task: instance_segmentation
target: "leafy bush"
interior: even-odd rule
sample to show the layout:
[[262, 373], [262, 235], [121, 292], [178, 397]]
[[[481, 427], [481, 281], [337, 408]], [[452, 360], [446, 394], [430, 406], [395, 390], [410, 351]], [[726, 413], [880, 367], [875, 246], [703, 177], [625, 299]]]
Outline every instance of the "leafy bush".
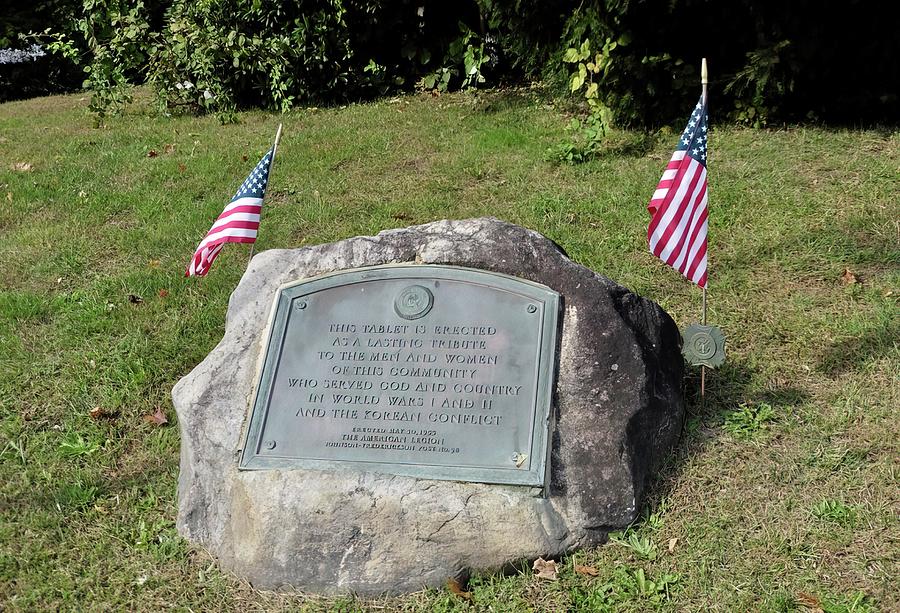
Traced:
[[[894, 58], [900, 51], [899, 39], [893, 35], [889, 3], [874, 5], [857, 0], [833, 7], [807, 0], [792, 3], [758, 0], [718, 3], [708, 0], [553, 0], [537, 3], [520, 0], [471, 0], [455, 3], [426, 3], [419, 0], [202, 0], [82, 0], [79, 18], [71, 0], [56, 2], [38, 2], [37, 8], [52, 13], [50, 48], [82, 65], [95, 95], [93, 106], [100, 114], [115, 110], [128, 100], [127, 84], [148, 81], [154, 85], [165, 110], [213, 111], [227, 115], [239, 107], [260, 106], [284, 110], [298, 103], [342, 102], [414, 87], [442, 90], [536, 78], [579, 95], [591, 118], [584, 130], [596, 132], [596, 127], [661, 125], [681, 120], [699, 88], [699, 62], [703, 54], [710, 59], [712, 113], [757, 126], [792, 119], [896, 120], [900, 72]], [[0, 18], [0, 41], [26, 26]], [[590, 156], [591, 136], [584, 132], [578, 136], [587, 144], [571, 154]]]
[[582, 41], [628, 40], [628, 45], [619, 44], [607, 58], [608, 64], [597, 80], [599, 100], [608, 108], [613, 122], [623, 126], [664, 124], [683, 120], [685, 110], [698, 93], [700, 57], [709, 58], [711, 75], [711, 111], [718, 116], [759, 126], [786, 120], [825, 119], [832, 121], [898, 121], [900, 69], [894, 59], [900, 52], [900, 40], [890, 32], [895, 22], [888, 4], [852, 0], [840, 6], [805, 0], [788, 4], [771, 0], [742, 0], [723, 4], [708, 0], [647, 0], [639, 3], [626, 0], [586, 0], [561, 13], [568, 16], [554, 51], [543, 64], [543, 78], [561, 89], [570, 76], [563, 59], [568, 48], [578, 48]]
[[731, 116], [738, 121], [760, 127], [769, 123], [769, 117], [777, 114], [782, 100], [794, 90], [794, 75], [798, 70], [795, 62], [784, 62], [782, 56], [784, 51], [790, 47], [790, 41], [784, 40], [767, 47], [746, 53], [747, 63], [725, 86], [724, 93], [734, 93], [734, 110]]
[[285, 110], [300, 102], [332, 102], [380, 94], [418, 82], [425, 88], [469, 87], [486, 81], [482, 71], [490, 59], [484, 39], [460, 20], [455, 31], [440, 7], [433, 11], [408, 0], [385, 4], [369, 0], [296, 0], [287, 3], [274, 0], [212, 0], [203, 3], [177, 0], [168, 14], [165, 32], [153, 53], [148, 75], [165, 106], [170, 109], [211, 110], [227, 113], [237, 107], [264, 106]]
[[237, 106], [270, 106], [283, 110], [290, 108], [297, 99], [312, 99], [338, 93], [347, 87], [351, 78], [348, 62], [352, 55], [345, 19], [346, 10], [341, 0], [322, 0], [311, 2], [280, 2], [273, 0], [213, 0], [206, 2], [177, 0], [169, 12], [165, 31], [153, 53], [149, 75], [164, 104], [170, 108], [184, 107], [229, 112]]
[[483, 37], [461, 22], [459, 23], [460, 35], [449, 43], [443, 60], [437, 68], [420, 79], [417, 84], [421, 89], [444, 91], [454, 88], [473, 88], [486, 82], [485, 70], [496, 65], [496, 55], [492, 54], [492, 37]]
[[48, 41], [47, 46], [51, 51], [81, 67], [86, 77], [82, 86], [92, 91], [91, 109], [101, 120], [106, 114], [119, 112], [131, 99], [131, 84], [140, 79], [152, 49], [151, 45], [155, 37], [151, 32], [147, 9], [143, 0], [83, 0], [82, 13], [63, 31], [45, 30], [44, 35]]

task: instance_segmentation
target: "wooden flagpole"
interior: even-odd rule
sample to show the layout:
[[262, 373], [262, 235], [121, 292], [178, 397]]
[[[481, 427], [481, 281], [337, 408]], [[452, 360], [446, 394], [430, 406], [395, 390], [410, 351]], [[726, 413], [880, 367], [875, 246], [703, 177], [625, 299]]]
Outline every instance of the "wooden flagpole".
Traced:
[[[275, 158], [282, 133], [283, 124], [279, 123], [272, 150], [272, 155], [270, 163], [266, 188], [271, 183], [272, 171], [274, 164]], [[255, 247], [255, 240], [251, 245], [248, 260], [247, 267], [248, 269], [254, 253]], [[260, 222], [261, 220], [262, 208], [261, 206], [260, 213]]]
[[[703, 106], [707, 106], [708, 74], [706, 58], [704, 57], [701, 64], [701, 74], [702, 94]], [[702, 287], [702, 305], [701, 324], [705, 326], [707, 322], [707, 292], [706, 287]], [[701, 401], [705, 400], [705, 390], [706, 368], [703, 364], [701, 367]], [[708, 166], [709, 149], [707, 140], [707, 164]]]

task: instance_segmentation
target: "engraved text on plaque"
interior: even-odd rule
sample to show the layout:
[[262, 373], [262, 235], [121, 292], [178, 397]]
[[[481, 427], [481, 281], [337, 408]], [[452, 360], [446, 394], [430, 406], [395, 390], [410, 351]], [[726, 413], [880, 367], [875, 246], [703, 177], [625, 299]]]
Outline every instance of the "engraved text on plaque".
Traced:
[[348, 468], [431, 478], [543, 486], [547, 459], [559, 295], [545, 286], [500, 274], [451, 266], [395, 265], [347, 271], [286, 285], [278, 292], [240, 464], [241, 469]]

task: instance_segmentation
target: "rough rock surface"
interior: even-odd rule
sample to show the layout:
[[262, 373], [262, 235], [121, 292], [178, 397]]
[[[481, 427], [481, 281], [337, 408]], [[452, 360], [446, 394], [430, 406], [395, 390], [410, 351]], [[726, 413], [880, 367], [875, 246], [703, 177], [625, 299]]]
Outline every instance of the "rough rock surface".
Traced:
[[[568, 259], [555, 243], [535, 232], [490, 218], [444, 221], [295, 250], [269, 250], [256, 255], [230, 300], [224, 340], [172, 390], [182, 435], [177, 528], [187, 539], [211, 551], [225, 567], [258, 587], [331, 593], [352, 592], [363, 594], [411, 591], [444, 583], [473, 569], [495, 569], [521, 559], [556, 556], [601, 541], [608, 530], [627, 525], [635, 516], [648, 480], [677, 440], [683, 420], [681, 338], [673, 320], [657, 305]], [[428, 480], [371, 473], [300, 470], [237, 471], [237, 457], [268, 313], [278, 287], [285, 282], [349, 268], [413, 261], [487, 269], [543, 283], [561, 293], [564, 313], [558, 359], [557, 389], [551, 437], [550, 486], [546, 496], [535, 488]]]

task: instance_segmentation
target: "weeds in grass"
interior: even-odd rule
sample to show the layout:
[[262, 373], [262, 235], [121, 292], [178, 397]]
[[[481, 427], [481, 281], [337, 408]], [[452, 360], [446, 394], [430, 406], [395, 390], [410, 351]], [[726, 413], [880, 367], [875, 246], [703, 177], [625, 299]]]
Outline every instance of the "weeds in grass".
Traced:
[[851, 525], [855, 523], [856, 515], [855, 510], [851, 507], [838, 500], [832, 499], [824, 499], [812, 507], [812, 514], [820, 520], [835, 523], [841, 525]]
[[570, 589], [570, 596], [573, 610], [581, 612], [612, 611], [623, 609], [623, 605], [635, 605], [634, 600], [642, 600], [657, 604], [670, 600], [679, 582], [678, 574], [664, 573], [654, 579], [642, 568], [617, 567], [608, 581], [590, 586], [579, 585]]
[[590, 613], [610, 610], [614, 603], [610, 593], [612, 587], [608, 584], [594, 589], [580, 586], [576, 586], [571, 588], [569, 596], [572, 603], [572, 610], [577, 613]]
[[17, 437], [15, 440], [9, 439], [2, 450], [0, 450], [0, 457], [10, 454], [18, 460], [20, 461], [23, 466], [26, 464], [26, 441], [25, 437]]
[[855, 591], [838, 597], [825, 596], [821, 598], [815, 595], [803, 592], [799, 592], [796, 597], [784, 596], [778, 606], [778, 611], [795, 611], [800, 607], [805, 611], [827, 613], [873, 613], [877, 610], [872, 606], [871, 601], [863, 592]]
[[648, 506], [645, 507], [642, 513], [642, 517], [641, 526], [651, 530], [656, 531], [663, 527], [663, 516], [667, 510], [667, 503], [664, 499], [657, 506], [655, 510]]
[[58, 490], [56, 498], [57, 505], [60, 510], [65, 509], [82, 510], [90, 506], [98, 498], [100, 491], [96, 485], [89, 484], [80, 478], [73, 482], [62, 485]]
[[822, 605], [822, 609], [824, 613], [873, 613], [877, 610], [872, 604], [870, 598], [860, 591], [856, 591], [834, 599], [827, 599]]
[[656, 559], [657, 555], [657, 547], [653, 541], [648, 537], [639, 535], [636, 533], [632, 532], [624, 535], [617, 533], [610, 535], [610, 541], [624, 546], [640, 558], [651, 561]]
[[48, 318], [52, 311], [52, 306], [46, 297], [32, 293], [17, 293], [0, 291], [0, 318], [6, 318], [13, 321], [40, 321]]
[[769, 403], [758, 403], [754, 405], [743, 403], [734, 411], [725, 416], [724, 429], [736, 438], [743, 439], [751, 438], [759, 432], [767, 427], [767, 424], [775, 420], [775, 411]]
[[653, 601], [658, 602], [664, 599], [669, 599], [671, 590], [678, 581], [679, 578], [677, 574], [664, 574], [654, 581], [648, 578], [643, 568], [639, 568], [632, 573], [635, 585], [637, 589], [637, 594]]
[[808, 465], [818, 466], [826, 470], [831, 471], [857, 468], [863, 464], [868, 453], [866, 449], [853, 449], [843, 445], [833, 446], [821, 446], [811, 453], [807, 461]]
[[101, 446], [97, 441], [86, 441], [80, 433], [74, 432], [69, 432], [59, 444], [59, 451], [61, 456], [71, 458], [85, 456], [89, 456], [100, 450]]
[[162, 519], [149, 524], [142, 519], [132, 532], [134, 540], [134, 546], [150, 553], [158, 560], [162, 561], [174, 558], [184, 553], [186, 549], [184, 541], [178, 536], [173, 522]]

